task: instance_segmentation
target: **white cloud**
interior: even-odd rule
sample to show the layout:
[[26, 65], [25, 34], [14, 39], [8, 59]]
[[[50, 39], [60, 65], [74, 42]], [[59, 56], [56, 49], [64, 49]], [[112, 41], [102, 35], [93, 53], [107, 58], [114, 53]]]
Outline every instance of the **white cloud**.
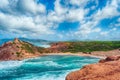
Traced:
[[105, 36], [107, 36], [109, 32], [105, 31], [106, 32], [101, 32], [100, 35]]
[[70, 0], [69, 3], [75, 6], [85, 6], [87, 4], [88, 0]]
[[54, 8], [57, 15], [61, 15], [66, 13], [67, 9], [68, 8], [64, 8], [60, 3], [60, 0], [56, 0], [54, 4], [56, 6]]
[[[120, 12], [117, 10], [118, 6], [117, 0], [112, 0], [112, 2], [110, 3], [108, 2], [106, 6], [101, 10], [98, 10], [96, 14], [95, 12], [95, 15], [91, 16], [94, 17], [92, 18], [99, 21], [106, 18], [110, 18], [120, 15]], [[114, 10], [114, 14], [113, 12]]]
[[37, 13], [45, 13], [46, 11], [46, 9], [44, 5], [40, 3], [38, 4], [33, 0], [19, 0], [19, 3], [18, 1], [20, 9], [24, 12], [36, 14]]
[[101, 31], [100, 33], [101, 37], [109, 36], [112, 37], [111, 35], [114, 35], [115, 36], [114, 32], [116, 32], [117, 28], [112, 28], [106, 31]]
[[72, 22], [79, 21], [79, 22], [83, 20], [84, 19], [85, 11], [84, 9], [80, 8], [78, 9], [73, 9], [69, 10], [67, 16], [66, 15], [67, 20]]
[[9, 1], [7, 0], [1, 0], [0, 3], [0, 8], [4, 8], [9, 5]]
[[78, 21], [79, 22], [83, 20], [87, 12], [87, 10], [83, 8], [78, 7], [80, 8], [76, 8], [64, 7], [60, 2], [60, 0], [56, 0], [54, 4], [55, 5], [54, 10], [56, 11], [51, 11], [48, 15], [48, 19], [50, 22], [54, 22], [58, 24], [64, 21], [74, 22]]
[[[80, 35], [85, 36], [86, 36], [92, 33], [96, 33], [95, 32], [102, 34], [100, 35], [107, 35], [109, 32], [110, 31], [106, 32], [102, 32], [101, 28], [99, 27], [101, 26], [98, 26], [100, 21], [106, 18], [112, 18], [116, 16], [120, 15], [120, 12], [117, 10], [118, 6], [118, 1], [116, 0], [112, 0], [112, 1], [110, 4], [109, 1], [105, 7], [102, 8], [104, 9], [99, 10], [95, 13], [91, 15], [91, 16], [87, 18], [88, 17], [83, 17], [86, 19], [83, 20], [83, 24], [82, 22], [78, 30], [78, 31], [75, 32], [75, 35], [82, 36]], [[114, 28], [113, 31], [115, 30]], [[114, 10], [114, 14], [113, 12]]]
[[[8, 13], [4, 13], [0, 11], [0, 30], [6, 31], [12, 33], [16, 33], [20, 35], [21, 36], [28, 36], [26, 35], [32, 36], [36, 36], [45, 35], [54, 34], [54, 30], [51, 29], [52, 25], [51, 27], [52, 23], [51, 25], [47, 20], [46, 13], [45, 13], [46, 11], [45, 6], [43, 4], [39, 3], [39, 4], [37, 3], [33, 0], [10, 0], [12, 1], [8, 1], [9, 6], [6, 7], [8, 8], [5, 8]], [[17, 10], [18, 8], [22, 9], [22, 11]], [[30, 15], [26, 15], [28, 14], [30, 13]], [[15, 4], [12, 3], [15, 2]], [[1, 2], [0, 4], [1, 6]], [[19, 15], [16, 15], [17, 14]]]
[[2, 17], [0, 19], [1, 23], [0, 21], [1, 28], [2, 30], [2, 27], [7, 30], [12, 31], [10, 32], [24, 33], [26, 32], [35, 33], [39, 35], [42, 34], [53, 34], [53, 32], [54, 31], [50, 30], [49, 26], [48, 26], [41, 22], [42, 23], [36, 24], [34, 21], [35, 19], [31, 17], [21, 16], [8, 15], [6, 14], [7, 15], [0, 13], [0, 17]]
[[[15, 33], [13, 32], [20, 34], [20, 35], [25, 37], [30, 34], [36, 37], [40, 36], [41, 35], [51, 35], [49, 34], [55, 35], [55, 33], [58, 34], [59, 37], [62, 38], [65, 36], [71, 37], [78, 36], [86, 36], [92, 33], [99, 33], [102, 35], [106, 35], [110, 32], [102, 32], [101, 26], [99, 24], [100, 21], [107, 18], [112, 18], [116, 16], [120, 15], [120, 12], [116, 9], [119, 7], [118, 2], [120, 2], [119, 0], [112, 0], [111, 3], [108, 1], [107, 5], [101, 9], [100, 9], [94, 13], [90, 16], [86, 16], [91, 10], [95, 10], [99, 3], [98, 0], [91, 0], [94, 1], [96, 5], [92, 6], [89, 8], [85, 8], [85, 7], [89, 2], [89, 0], [65, 0], [65, 1], [69, 2], [65, 5], [61, 4], [60, 0], [55, 0], [54, 5], [54, 10], [48, 11], [48, 13], [47, 14], [46, 6], [41, 3], [34, 2], [36, 1], [34, 0], [1, 0], [0, 5], [0, 30], [9, 31]], [[58, 31], [54, 31], [58, 26], [61, 23], [65, 21], [74, 22], [79, 22], [80, 25], [79, 26], [78, 30], [70, 32], [63, 32], [67, 34], [60, 34], [56, 32]], [[114, 31], [117, 29], [112, 27], [113, 28], [112, 31]], [[72, 5], [72, 7], [66, 5], [68, 4]], [[120, 24], [116, 24], [116, 26], [120, 26]], [[120, 22], [120, 18], [119, 17], [118, 22]]]

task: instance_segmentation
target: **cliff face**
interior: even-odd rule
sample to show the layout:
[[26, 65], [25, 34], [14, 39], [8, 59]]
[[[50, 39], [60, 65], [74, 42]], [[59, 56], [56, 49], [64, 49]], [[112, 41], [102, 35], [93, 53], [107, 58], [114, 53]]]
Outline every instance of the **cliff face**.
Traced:
[[30, 44], [26, 42], [21, 41], [16, 38], [16, 39], [13, 40], [15, 41], [11, 41], [4, 44], [0, 47], [0, 60], [18, 60], [26, 58], [34, 57], [39, 56], [41, 55], [38, 48], [33, 46], [33, 45]]
[[73, 72], [71, 72], [71, 73], [67, 75], [66, 80], [120, 80], [120, 56], [111, 56], [103, 60], [100, 60], [100, 62], [95, 64], [92, 64], [85, 66], [80, 70]]

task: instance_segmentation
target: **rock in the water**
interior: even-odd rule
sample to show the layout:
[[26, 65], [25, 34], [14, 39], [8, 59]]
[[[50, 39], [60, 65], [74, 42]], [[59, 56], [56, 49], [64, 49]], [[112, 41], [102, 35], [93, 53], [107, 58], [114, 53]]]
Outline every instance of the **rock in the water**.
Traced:
[[120, 55], [116, 56], [109, 56], [105, 59], [102, 59], [98, 62], [102, 63], [110, 61], [113, 61], [120, 60]]

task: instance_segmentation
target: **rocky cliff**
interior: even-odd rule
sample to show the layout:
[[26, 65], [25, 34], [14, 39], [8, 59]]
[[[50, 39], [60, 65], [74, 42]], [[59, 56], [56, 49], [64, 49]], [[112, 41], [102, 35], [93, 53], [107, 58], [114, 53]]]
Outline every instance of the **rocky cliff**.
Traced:
[[111, 57], [107, 57], [106, 59], [99, 60], [101, 61], [99, 63], [87, 65], [85, 66], [80, 70], [73, 72], [71, 72], [71, 73], [67, 75], [66, 80], [120, 80], [120, 56], [109, 56]]
[[11, 41], [7, 42], [0, 47], [0, 60], [20, 60], [25, 58], [29, 58], [38, 56], [42, 55], [40, 53], [40, 48], [36, 47], [29, 43], [25, 42], [22, 41], [16, 38], [16, 39], [13, 40], [15, 41]]

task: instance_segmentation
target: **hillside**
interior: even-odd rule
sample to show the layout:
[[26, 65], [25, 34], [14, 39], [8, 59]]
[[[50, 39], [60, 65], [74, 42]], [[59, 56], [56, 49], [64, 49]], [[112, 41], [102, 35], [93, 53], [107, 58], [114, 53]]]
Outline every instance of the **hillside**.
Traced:
[[55, 42], [50, 44], [52, 45], [48, 48], [44, 48], [35, 46], [34, 45], [24, 41], [22, 41], [16, 38], [16, 39], [13, 40], [15, 41], [10, 41], [3, 44], [0, 48], [0, 60], [19, 60], [27, 58], [35, 57], [43, 55], [43, 53], [64, 53], [68, 52], [75, 53], [80, 52], [86, 54], [90, 54], [99, 56], [103, 56], [105, 55], [107, 56], [111, 54], [114, 55], [114, 54], [118, 55], [119, 54], [120, 42], [120, 41], [100, 41], [84, 42]]
[[25, 58], [29, 58], [38, 56], [42, 55], [40, 53], [42, 52], [39, 52], [43, 49], [42, 48], [33, 46], [33, 45], [27, 42], [22, 41], [16, 38], [16, 39], [13, 40], [15, 41], [11, 41], [7, 42], [0, 47], [0, 60], [20, 60]]
[[53, 49], [57, 52], [70, 52], [74, 53], [78, 52], [89, 53], [89, 54], [94, 51], [107, 51], [111, 50], [118, 49], [120, 48], [120, 41], [88, 41], [90, 42], [86, 41], [84, 42], [61, 42], [53, 43], [50, 48], [51, 49]]

